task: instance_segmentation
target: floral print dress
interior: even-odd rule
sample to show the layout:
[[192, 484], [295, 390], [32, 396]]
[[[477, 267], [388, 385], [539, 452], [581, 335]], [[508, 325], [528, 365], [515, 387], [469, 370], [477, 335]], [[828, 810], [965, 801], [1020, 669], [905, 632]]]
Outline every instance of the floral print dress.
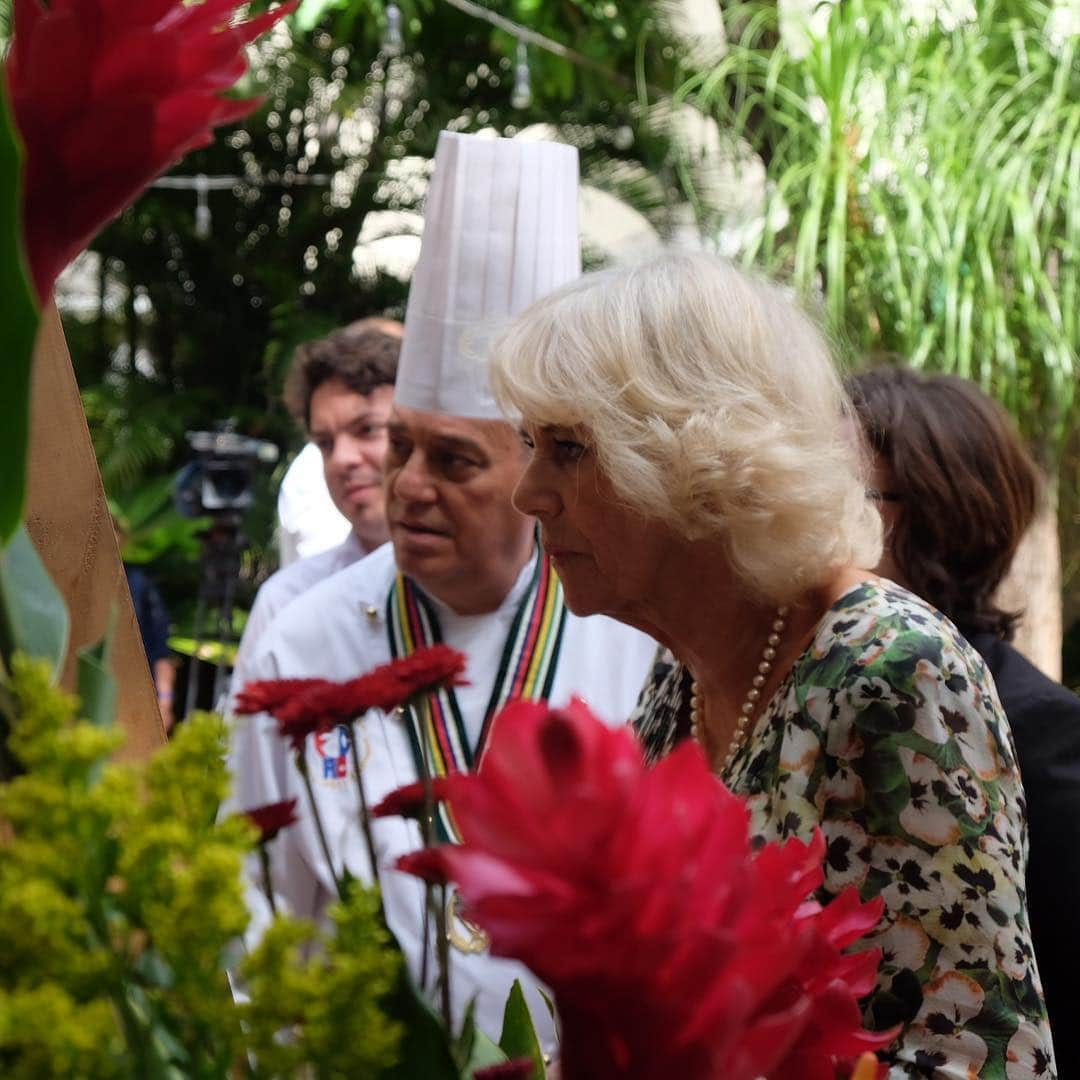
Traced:
[[[827, 844], [823, 901], [853, 883], [865, 899], [884, 896], [885, 914], [870, 943], [884, 950], [877, 986], [866, 1004], [867, 1025], [878, 1030], [902, 1022], [903, 1034], [886, 1054], [891, 1077], [1043, 1079], [1056, 1076], [1049, 1030], [1027, 922], [1024, 879], [1027, 851], [1024, 798], [1007, 723], [984, 661], [945, 617], [899, 586], [875, 579], [848, 591], [824, 616], [809, 645], [766, 706], [723, 780], [750, 805], [753, 832], [762, 842], [807, 837], [820, 825]], [[643, 695], [633, 721], [651, 759], [662, 757], [688, 730], [688, 674], [660, 658], [652, 682]]]

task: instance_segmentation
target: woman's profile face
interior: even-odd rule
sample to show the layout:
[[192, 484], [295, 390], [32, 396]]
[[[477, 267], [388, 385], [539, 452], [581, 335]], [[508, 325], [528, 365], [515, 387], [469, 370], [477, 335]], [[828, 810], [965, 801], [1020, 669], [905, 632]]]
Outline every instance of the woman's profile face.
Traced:
[[648, 522], [621, 502], [599, 465], [585, 429], [523, 423], [521, 435], [531, 457], [514, 493], [514, 504], [521, 513], [538, 518], [543, 545], [563, 583], [567, 605], [576, 615], [605, 614], [618, 618], [640, 613], [642, 604], [653, 591], [669, 532], [660, 522]]

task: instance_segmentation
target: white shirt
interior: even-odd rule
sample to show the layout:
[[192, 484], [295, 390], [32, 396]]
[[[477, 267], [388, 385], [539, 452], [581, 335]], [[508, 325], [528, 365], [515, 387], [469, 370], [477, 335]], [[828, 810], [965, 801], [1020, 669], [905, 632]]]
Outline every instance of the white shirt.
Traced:
[[258, 590], [239, 644], [230, 686], [230, 701], [249, 679], [248, 667], [260, 640], [277, 615], [300, 594], [364, 557], [368, 553], [356, 535], [351, 530], [344, 542], [326, 551], [299, 560], [283, 567], [269, 577]]
[[[335, 679], [351, 678], [391, 659], [385, 605], [396, 573], [392, 545], [386, 544], [361, 561], [307, 591], [285, 608], [264, 635], [249, 668], [252, 679], [319, 676]], [[319, 918], [333, 895], [333, 883], [325, 863], [301, 779], [287, 742], [277, 736], [273, 719], [265, 715], [235, 718], [230, 760], [235, 792], [229, 808], [239, 810], [296, 797], [300, 820], [269, 844], [277, 906], [302, 916]], [[577, 618], [568, 611], [551, 696], [552, 704], [563, 705], [574, 695], [584, 698], [603, 719], [618, 724], [630, 715], [657, 646], [648, 636], [603, 617]], [[369, 862], [358, 822], [358, 799], [345, 728], [306, 742], [307, 761], [321, 817], [338, 873], [343, 863], [360, 879], [371, 880]], [[470, 686], [458, 690], [458, 700], [470, 736], [476, 739], [512, 618], [531, 578], [534, 563], [529, 563], [496, 613], [461, 617], [436, 604], [445, 642], [467, 654]], [[536, 980], [518, 963], [482, 955], [465, 955], [451, 948], [451, 983], [456, 1020], [459, 1024], [465, 1005], [475, 996], [479, 1027], [497, 1040], [505, 1002], [514, 979], [521, 979], [545, 1048], [553, 1049], [554, 1037], [549, 1011], [538, 995]], [[421, 882], [392, 868], [397, 857], [422, 846], [417, 824], [398, 818], [383, 818], [372, 823], [387, 915], [416, 980], [421, 969], [424, 890]], [[357, 725], [366, 798], [372, 806], [393, 790], [418, 778], [405, 721], [374, 710]], [[250, 898], [256, 935], [268, 917], [257, 866], [252, 860]], [[428, 972], [438, 970], [432, 957]]]
[[351, 525], [335, 506], [327, 489], [321, 452], [313, 443], [308, 442], [287, 469], [279, 490], [277, 506], [280, 564], [283, 568], [296, 561], [325, 551], [342, 543], [352, 531]]

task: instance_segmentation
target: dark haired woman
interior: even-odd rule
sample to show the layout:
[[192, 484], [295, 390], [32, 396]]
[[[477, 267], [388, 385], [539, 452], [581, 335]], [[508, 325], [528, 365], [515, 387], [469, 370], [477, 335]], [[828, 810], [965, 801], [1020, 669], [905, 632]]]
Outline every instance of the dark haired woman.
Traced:
[[1040, 672], [1008, 643], [1019, 615], [1002, 610], [993, 598], [1037, 509], [1041, 486], [1039, 473], [1004, 410], [969, 381], [953, 376], [927, 376], [898, 368], [879, 368], [850, 377], [847, 385], [874, 458], [874, 491], [886, 528], [884, 557], [878, 571], [929, 601], [950, 618], [984, 658], [994, 678], [1014, 736], [1027, 799], [1030, 845], [1027, 879], [1030, 924], [1052, 1027], [1059, 1077], [1080, 1079], [1080, 982], [1080, 714], [1080, 698]]

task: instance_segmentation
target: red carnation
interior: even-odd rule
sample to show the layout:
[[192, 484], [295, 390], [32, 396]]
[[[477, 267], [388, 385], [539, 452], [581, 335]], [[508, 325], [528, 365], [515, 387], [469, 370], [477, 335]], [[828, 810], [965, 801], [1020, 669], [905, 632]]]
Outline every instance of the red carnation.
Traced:
[[274, 713], [277, 708], [304, 691], [317, 686], [335, 685], [326, 680], [317, 678], [292, 678], [294, 679], [258, 680], [247, 683], [237, 697], [233, 711], [239, 715], [245, 715], [266, 712]]
[[[371, 814], [375, 817], [402, 816], [419, 820], [424, 814], [426, 801], [424, 781], [416, 781], [392, 791], [371, 809]], [[442, 801], [442, 779], [436, 778], [431, 784], [433, 802]]]
[[297, 6], [294, 0], [251, 20], [233, 22], [242, 0], [205, 0], [200, 5], [171, 0], [15, 0], [14, 36], [6, 65], [12, 108], [25, 148], [24, 233], [31, 274], [40, 300], [45, 301], [59, 272], [83, 248], [98, 229], [127, 206], [146, 185], [192, 149], [209, 143], [212, 129], [249, 114], [260, 102], [221, 97], [246, 71], [244, 46]]
[[832, 1079], [843, 1060], [889, 1043], [896, 1033], [865, 1032], [856, 1000], [871, 988], [880, 952], [842, 953], [842, 949], [877, 925], [882, 901], [863, 904], [851, 890], [825, 908], [806, 898], [822, 883], [823, 839], [766, 846], [757, 856], [751, 850], [746, 806], [714, 779], [697, 745], [689, 743], [648, 771], [630, 731], [608, 729], [577, 701], [561, 712], [533, 703], [514, 703], [497, 718], [478, 774], [452, 774], [441, 783], [465, 842], [406, 855], [398, 865], [423, 877], [456, 881], [470, 918], [490, 934], [493, 953], [522, 960], [554, 990], [563, 1030], [562, 1065], [566, 1080], [598, 1076], [640, 1078], [677, 1075], [745, 1080], [767, 1075], [793, 1080]]
[[317, 726], [348, 722], [374, 708], [389, 712], [413, 699], [435, 691], [446, 685], [458, 685], [466, 663], [463, 655], [443, 644], [421, 650], [409, 657], [395, 660], [355, 679], [342, 682], [323, 680], [296, 680], [297, 683], [308, 682], [264, 708], [284, 722], [297, 723], [305, 720]]
[[440, 644], [420, 650], [408, 657], [394, 660], [352, 680], [340, 682], [317, 678], [265, 680], [248, 683], [237, 698], [235, 712], [242, 714], [269, 712], [278, 719], [278, 734], [290, 740], [294, 749], [302, 749], [306, 736], [348, 722], [374, 708], [387, 712], [444, 686], [461, 685], [465, 664], [465, 655], [447, 646]]
[[280, 830], [295, 823], [298, 819], [295, 813], [297, 802], [295, 798], [265, 805], [243, 812], [260, 831], [259, 843], [264, 844], [273, 839]]

